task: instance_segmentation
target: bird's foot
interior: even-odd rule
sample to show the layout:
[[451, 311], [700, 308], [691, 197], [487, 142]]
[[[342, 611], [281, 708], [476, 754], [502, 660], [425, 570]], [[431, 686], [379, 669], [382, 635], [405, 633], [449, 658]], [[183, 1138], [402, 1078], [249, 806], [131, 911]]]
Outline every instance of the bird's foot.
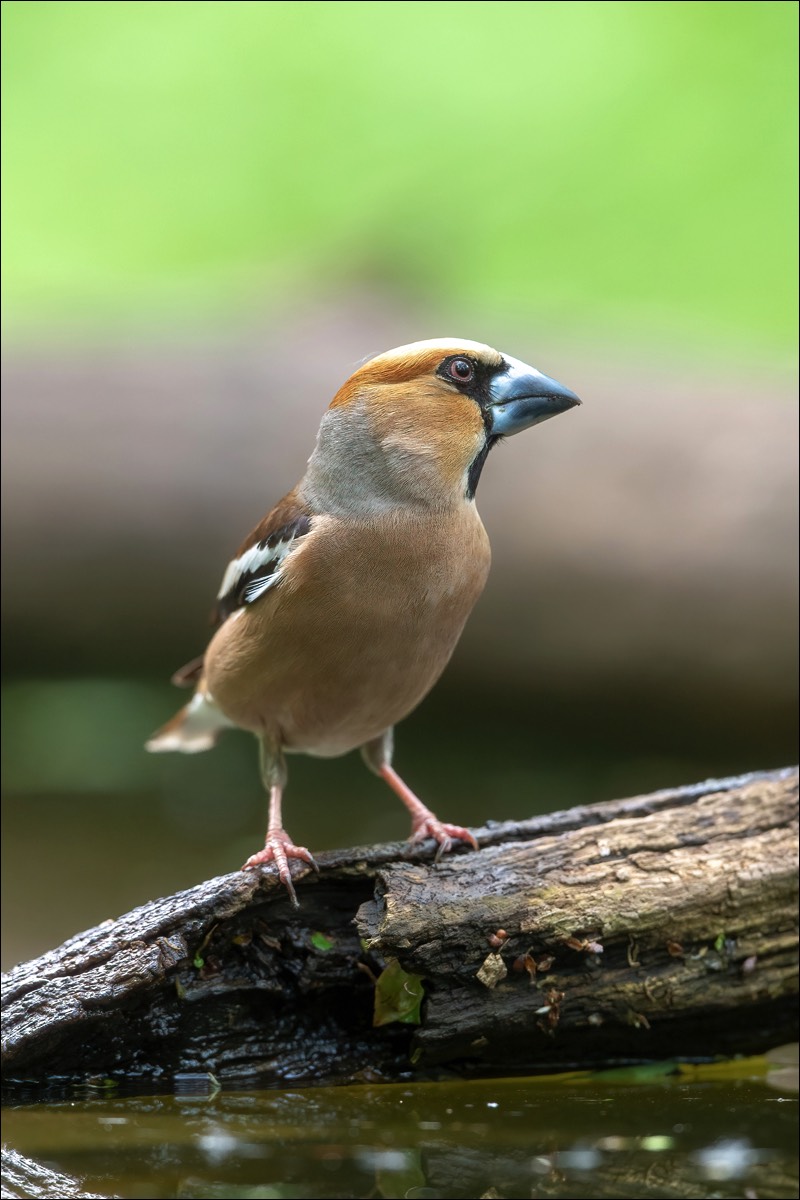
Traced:
[[281, 827], [268, 831], [264, 849], [251, 856], [243, 865], [242, 870], [273, 862], [278, 870], [279, 878], [288, 891], [290, 899], [294, 907], [299, 907], [294, 887], [289, 863], [289, 859], [299, 859], [318, 871], [318, 867], [313, 857], [307, 848], [295, 844], [287, 833]]
[[409, 840], [412, 845], [416, 845], [430, 837], [434, 838], [438, 844], [436, 860], [452, 848], [454, 840], [460, 840], [466, 842], [474, 849], [478, 850], [478, 844], [472, 833], [466, 828], [456, 825], [441, 822], [432, 812], [428, 811], [415, 818], [412, 823], [412, 832]]

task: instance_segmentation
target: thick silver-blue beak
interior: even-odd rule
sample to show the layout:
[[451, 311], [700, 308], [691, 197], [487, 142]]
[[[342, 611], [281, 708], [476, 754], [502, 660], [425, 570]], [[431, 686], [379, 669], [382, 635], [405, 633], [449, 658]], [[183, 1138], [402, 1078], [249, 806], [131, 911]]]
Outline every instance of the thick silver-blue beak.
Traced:
[[490, 404], [487, 411], [491, 416], [491, 435], [496, 436], [512, 435], [561, 413], [581, 403], [577, 395], [559, 383], [526, 364], [509, 356], [503, 356], [508, 365], [506, 370], [494, 376], [490, 389]]

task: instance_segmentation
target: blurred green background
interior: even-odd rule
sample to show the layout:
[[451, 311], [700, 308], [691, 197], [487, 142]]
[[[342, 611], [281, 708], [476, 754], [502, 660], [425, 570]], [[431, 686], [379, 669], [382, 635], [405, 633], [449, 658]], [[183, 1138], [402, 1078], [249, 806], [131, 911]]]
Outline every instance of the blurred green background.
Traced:
[[[778, 766], [795, 755], [795, 146], [794, 3], [476, 3], [4, 2], [3, 12], [5, 851], [9, 921], [4, 960], [10, 964], [132, 904], [237, 866], [264, 834], [254, 747], [234, 734], [210, 756], [148, 759], [140, 744], [182, 699], [163, 681], [203, 647], [205, 615], [232, 547], [302, 471], [322, 409], [361, 357], [415, 338], [454, 334], [489, 341], [555, 375], [585, 398], [582, 410], [512, 443], [489, 462], [478, 499], [496, 551], [493, 578], [445, 679], [399, 733], [397, 765], [443, 818], [476, 823], [749, 768]], [[355, 759], [342, 763], [293, 762], [286, 820], [296, 839], [314, 848], [405, 835], [405, 818]], [[38, 906], [27, 895], [32, 871], [54, 883]]]
[[278, 305], [317, 287], [376, 279], [390, 287], [424, 292], [431, 303], [524, 312], [526, 317], [624, 341], [675, 335], [700, 344], [785, 355], [793, 330], [791, 261], [794, 28], [797, 7], [790, 3], [323, 3], [15, 2], [4, 4], [6, 323], [15, 336], [135, 325], [149, 329], [246, 318], [254, 303]]

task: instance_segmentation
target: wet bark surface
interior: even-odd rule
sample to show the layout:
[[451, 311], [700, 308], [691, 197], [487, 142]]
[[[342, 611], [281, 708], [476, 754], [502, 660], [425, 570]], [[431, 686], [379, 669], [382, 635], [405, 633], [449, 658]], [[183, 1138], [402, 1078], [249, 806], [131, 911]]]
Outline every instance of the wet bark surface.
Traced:
[[[434, 860], [432, 850], [392, 844], [321, 854], [320, 873], [296, 874], [299, 909], [293, 908], [272, 869], [227, 875], [151, 903], [75, 937], [37, 960], [19, 965], [3, 979], [3, 1061], [6, 1086], [33, 1091], [101, 1076], [136, 1085], [172, 1088], [178, 1078], [209, 1073], [221, 1081], [256, 1085], [420, 1078], [445, 1072], [492, 1074], [764, 1050], [797, 1036], [797, 771], [789, 769], [700, 784], [477, 830], [480, 847]], [[374, 1023], [376, 1003], [388, 1015], [405, 1015], [407, 1022]]]

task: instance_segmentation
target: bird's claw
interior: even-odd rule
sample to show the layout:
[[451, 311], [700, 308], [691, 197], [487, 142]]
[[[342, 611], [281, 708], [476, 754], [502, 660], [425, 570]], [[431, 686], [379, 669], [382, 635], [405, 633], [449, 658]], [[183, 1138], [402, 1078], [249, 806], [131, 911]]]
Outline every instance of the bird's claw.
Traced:
[[474, 849], [478, 850], [478, 844], [473, 834], [465, 828], [460, 826], [441, 822], [432, 814], [414, 823], [411, 836], [409, 840], [412, 845], [416, 845], [431, 837], [437, 842], [438, 846], [434, 861], [439, 861], [441, 857], [452, 849], [454, 841], [465, 841]]
[[298, 909], [299, 905], [294, 888], [289, 862], [290, 859], [298, 859], [312, 867], [315, 872], [319, 873], [319, 867], [308, 849], [301, 846], [297, 846], [282, 828], [268, 832], [264, 849], [252, 855], [242, 866], [242, 870], [270, 863], [274, 863], [281, 881], [288, 892], [292, 905]]

